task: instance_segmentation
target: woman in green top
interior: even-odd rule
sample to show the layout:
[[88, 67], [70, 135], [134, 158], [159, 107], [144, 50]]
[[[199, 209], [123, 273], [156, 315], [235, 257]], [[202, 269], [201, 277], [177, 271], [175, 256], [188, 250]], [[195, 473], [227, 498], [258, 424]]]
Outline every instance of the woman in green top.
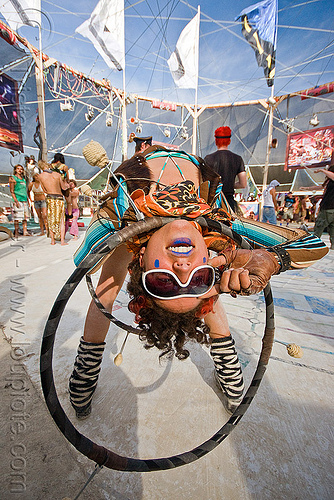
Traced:
[[18, 164], [14, 167], [14, 171], [12, 176], [10, 176], [9, 181], [10, 191], [13, 199], [12, 210], [13, 217], [14, 223], [14, 236], [18, 238], [19, 232], [19, 223], [22, 222], [23, 230], [23, 236], [29, 236], [27, 228], [27, 221], [30, 217], [29, 207], [28, 202], [27, 187], [25, 178], [24, 173], [24, 167]]

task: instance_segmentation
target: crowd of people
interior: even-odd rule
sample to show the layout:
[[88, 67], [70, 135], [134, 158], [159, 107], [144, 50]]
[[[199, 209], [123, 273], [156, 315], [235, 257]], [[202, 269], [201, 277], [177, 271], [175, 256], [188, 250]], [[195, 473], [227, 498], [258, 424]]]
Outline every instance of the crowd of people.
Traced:
[[278, 201], [277, 219], [282, 226], [284, 222], [288, 226], [293, 221], [301, 224], [314, 223], [319, 211], [319, 207], [322, 197], [318, 195], [314, 196], [304, 195], [294, 195], [291, 191], [284, 195], [284, 198]]
[[51, 244], [55, 245], [56, 241], [60, 241], [61, 245], [66, 245], [65, 236], [67, 230], [75, 241], [79, 236], [78, 227], [79, 207], [78, 203], [79, 193], [75, 179], [69, 177], [69, 170], [61, 153], [56, 153], [50, 165], [42, 160], [36, 162], [33, 156], [25, 158], [25, 169], [21, 164], [14, 165], [13, 172], [9, 179], [9, 185], [12, 198], [11, 214], [14, 225], [14, 237], [22, 236], [32, 236], [32, 232], [28, 231], [27, 223], [30, 218], [36, 216], [38, 220], [40, 229], [39, 236], [46, 235], [51, 239]]

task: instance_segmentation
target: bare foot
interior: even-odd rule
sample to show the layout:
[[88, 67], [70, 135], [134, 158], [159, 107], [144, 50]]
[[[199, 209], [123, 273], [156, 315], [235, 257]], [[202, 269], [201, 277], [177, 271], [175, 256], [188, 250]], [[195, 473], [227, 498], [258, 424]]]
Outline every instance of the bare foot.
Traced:
[[56, 244], [55, 241], [51, 241], [51, 245], [55, 245]]
[[68, 242], [62, 242], [61, 245], [62, 246], [68, 245]]
[[78, 238], [79, 237], [75, 236], [73, 238], [74, 241], [78, 240]]

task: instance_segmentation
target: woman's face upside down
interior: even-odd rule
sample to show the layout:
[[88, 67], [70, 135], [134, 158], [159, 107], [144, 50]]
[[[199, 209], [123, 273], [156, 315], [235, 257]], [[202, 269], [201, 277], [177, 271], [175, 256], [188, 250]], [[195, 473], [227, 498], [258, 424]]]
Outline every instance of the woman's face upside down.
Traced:
[[[143, 268], [143, 271], [158, 269], [165, 269], [173, 272], [183, 284], [186, 283], [191, 273], [194, 268], [208, 264], [208, 250], [201, 234], [190, 222], [181, 219], [177, 219], [161, 228], [152, 235], [146, 247], [140, 250], [140, 264]], [[173, 299], [166, 300], [154, 298], [154, 301], [161, 307], [169, 310], [173, 312], [186, 312], [195, 308], [200, 304], [201, 300], [217, 294], [216, 288], [212, 288], [209, 292], [199, 297], [180, 297]]]

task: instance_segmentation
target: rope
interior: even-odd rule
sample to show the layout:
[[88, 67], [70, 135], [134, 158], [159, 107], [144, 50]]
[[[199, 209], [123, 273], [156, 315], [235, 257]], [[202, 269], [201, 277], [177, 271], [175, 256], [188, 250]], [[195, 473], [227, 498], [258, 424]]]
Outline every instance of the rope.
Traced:
[[[262, 349], [256, 370], [250, 385], [241, 403], [227, 422], [209, 439], [191, 450], [178, 455], [163, 458], [149, 459], [136, 459], [122, 456], [92, 441], [77, 430], [68, 418], [61, 405], [56, 390], [53, 375], [53, 350], [56, 332], [62, 315], [69, 299], [84, 276], [102, 257], [135, 235], [158, 228], [174, 219], [157, 217], [153, 217], [135, 223], [110, 236], [95, 252], [87, 256], [66, 282], [55, 301], [44, 330], [40, 359], [40, 367], [41, 381], [44, 397], [50, 413], [56, 424], [67, 440], [80, 452], [101, 466], [116, 470], [132, 472], [148, 472], [176, 468], [190, 463], [202, 457], [214, 449], [231, 433], [247, 410], [256, 393], [265, 372], [269, 360], [274, 338], [274, 311], [273, 300], [269, 283], [265, 288], [264, 293], [266, 308], [266, 323], [264, 335], [262, 341]], [[213, 225], [223, 226], [226, 235], [235, 235], [240, 244], [249, 247], [248, 243], [231, 229], [222, 225], [216, 221], [212, 221]], [[204, 224], [208, 224], [207, 220], [201, 217], [199, 219]]]
[[[88, 485], [97, 474], [103, 467], [103, 465], [99, 465], [97, 463], [93, 471], [88, 479], [82, 488], [73, 500], [77, 500], [81, 495]], [[65, 500], [70, 500], [72, 499], [66, 498], [62, 499]]]

